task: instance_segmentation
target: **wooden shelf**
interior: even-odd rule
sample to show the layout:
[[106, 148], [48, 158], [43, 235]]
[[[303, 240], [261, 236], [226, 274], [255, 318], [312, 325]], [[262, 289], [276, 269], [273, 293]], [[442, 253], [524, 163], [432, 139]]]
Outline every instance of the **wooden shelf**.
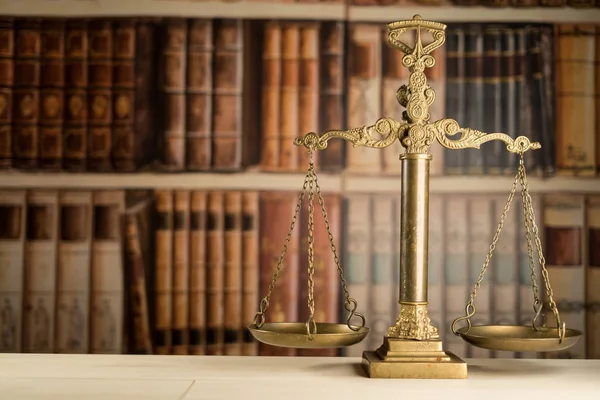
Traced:
[[276, 19], [341, 20], [387, 23], [396, 20], [409, 19], [415, 14], [421, 14], [425, 19], [448, 23], [453, 22], [475, 22], [479, 21], [500, 22], [597, 23], [600, 19], [600, 9], [552, 8], [503, 8], [440, 6], [347, 6], [342, 3], [318, 3], [308, 2], [285, 3], [274, 1], [247, 0], [237, 1], [167, 0], [0, 0], [0, 15], [27, 16], [97, 17], [110, 16], [169, 16], [217, 18]]
[[[474, 176], [435, 176], [430, 178], [430, 193], [504, 193], [508, 196], [514, 177]], [[535, 193], [548, 193], [552, 192], [573, 193], [600, 193], [600, 179], [589, 178], [555, 177], [544, 179], [528, 177], [530, 192]], [[400, 177], [372, 177], [368, 176], [360, 177], [348, 177], [344, 183], [345, 193], [400, 193]]]
[[[83, 187], [92, 189], [115, 188], [169, 188], [223, 190], [287, 190], [298, 191], [302, 188], [304, 173], [277, 173], [255, 172], [225, 173], [80, 173], [46, 173], [0, 172], [0, 188], [62, 188], [75, 189]], [[385, 193], [396, 194], [400, 193], [400, 177], [359, 176], [343, 174], [333, 174], [319, 173], [319, 182], [322, 190], [329, 192], [344, 193]], [[430, 193], [508, 193], [513, 181], [513, 177], [467, 176], [435, 176], [430, 178]], [[533, 178], [529, 178], [531, 192], [600, 193], [600, 179], [588, 178], [555, 177], [547, 179]]]
[[398, 20], [404, 20], [412, 18], [415, 14], [419, 14], [425, 19], [444, 23], [459, 22], [529, 22], [552, 23], [598, 23], [600, 19], [600, 8], [581, 9], [569, 8], [513, 8], [509, 7], [503, 8], [476, 7], [438, 6], [423, 6], [419, 7], [407, 6], [348, 6], [348, 21], [373, 22], [382, 22], [386, 23]]
[[[239, 173], [117, 173], [35, 173], [5, 172], [0, 174], [0, 188], [64, 188], [75, 189], [84, 187], [91, 189], [118, 188], [169, 188], [223, 190], [290, 190], [299, 191], [302, 187], [305, 174], [247, 172]], [[341, 192], [341, 177], [337, 175], [319, 174], [319, 183], [322, 190], [330, 192]]]
[[142, 16], [225, 18], [234, 18], [255, 19], [266, 18], [291, 19], [344, 20], [346, 15], [346, 6], [340, 3], [336, 4], [318, 3], [282, 3], [266, 1], [230, 1], [168, 0], [0, 0], [0, 15], [27, 16], [38, 16], [42, 17], [55, 16], [69, 17]]

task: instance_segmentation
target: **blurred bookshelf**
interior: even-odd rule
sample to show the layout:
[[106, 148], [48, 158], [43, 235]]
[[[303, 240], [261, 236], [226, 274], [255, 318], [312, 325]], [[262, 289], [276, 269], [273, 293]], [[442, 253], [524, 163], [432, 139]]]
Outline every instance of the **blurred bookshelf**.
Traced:
[[[533, 206], [559, 311], [569, 326], [586, 332], [574, 350], [544, 357], [600, 358], [600, 230], [600, 3], [592, 1], [525, 0], [451, 1], [334, 1], [6, 0], [0, 2], [0, 217], [0, 278], [0, 352], [21, 352], [360, 356], [363, 350], [376, 348], [397, 314], [401, 173], [398, 143], [383, 150], [355, 148], [337, 138], [314, 159], [325, 204], [350, 291], [373, 330], [365, 342], [346, 350], [302, 351], [261, 347], [246, 332], [269, 282], [304, 181], [308, 160], [305, 150], [292, 145], [294, 136], [372, 124], [381, 116], [402, 118], [395, 92], [408, 78], [401, 52], [388, 46], [385, 23], [418, 15], [447, 25], [445, 46], [434, 53], [436, 64], [425, 72], [437, 99], [430, 109], [431, 119], [455, 118], [464, 128], [526, 136], [543, 147], [525, 155]], [[436, 144], [431, 148], [429, 289], [430, 315], [447, 349], [462, 357], [502, 357], [539, 358], [540, 354], [498, 354], [469, 347], [449, 331], [450, 322], [462, 313], [502, 212], [516, 172], [517, 158], [507, 155], [504, 144], [488, 142], [476, 150], [447, 150]], [[532, 316], [532, 293], [519, 188], [488, 274], [478, 293], [478, 322], [527, 324]], [[286, 269], [275, 288], [268, 320], [302, 320], [306, 319], [307, 207], [304, 203], [288, 250]], [[336, 269], [316, 202], [315, 242], [320, 278], [315, 284], [317, 321], [344, 320]]]

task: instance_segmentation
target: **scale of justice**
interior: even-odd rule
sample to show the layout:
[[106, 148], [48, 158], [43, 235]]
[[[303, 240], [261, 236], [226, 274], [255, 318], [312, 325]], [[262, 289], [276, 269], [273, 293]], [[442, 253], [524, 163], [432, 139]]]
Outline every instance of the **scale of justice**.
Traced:
[[[445, 43], [445, 24], [424, 20], [417, 14], [411, 20], [394, 22], [387, 25], [389, 44], [405, 53], [401, 64], [410, 71], [407, 85], [402, 85], [395, 94], [399, 103], [404, 109], [401, 122], [384, 116], [373, 124], [346, 130], [332, 130], [319, 135], [313, 132], [294, 140], [295, 145], [304, 146], [310, 154], [308, 169], [291, 224], [266, 295], [261, 301], [253, 322], [247, 327], [256, 340], [268, 345], [298, 348], [335, 348], [357, 344], [369, 334], [365, 317], [357, 311], [358, 304], [349, 294], [330, 228], [313, 161], [313, 152], [325, 149], [330, 138], [340, 138], [359, 146], [382, 149], [399, 140], [405, 151], [399, 157], [402, 164], [401, 191], [401, 208], [399, 314], [394, 324], [390, 326], [381, 346], [376, 350], [363, 352], [362, 365], [370, 378], [467, 378], [467, 363], [446, 350], [428, 315], [428, 250], [430, 154], [428, 150], [435, 140], [448, 149], [478, 148], [485, 142], [499, 140], [505, 143], [507, 150], [520, 156], [520, 162], [502, 215], [480, 273], [465, 308], [465, 315], [455, 319], [451, 326], [452, 332], [473, 346], [498, 351], [527, 352], [562, 351], [576, 344], [583, 332], [568, 328], [560, 318], [549, 280], [532, 204], [523, 160], [525, 152], [541, 148], [540, 144], [522, 136], [513, 138], [503, 133], [486, 133], [473, 129], [460, 127], [458, 121], [448, 118], [430, 122], [429, 108], [435, 100], [435, 92], [428, 86], [424, 69], [434, 67], [435, 60], [431, 53]], [[534, 317], [529, 325], [472, 325], [470, 318], [476, 314], [475, 298], [488, 266], [518, 185], [520, 186], [534, 302]], [[305, 195], [308, 199], [308, 302], [309, 316], [306, 322], [266, 322], [267, 312], [276, 280], [283, 270], [286, 250]], [[345, 323], [330, 323], [315, 321], [313, 226], [315, 193], [322, 213], [344, 295], [344, 308], [349, 312]], [[536, 281], [535, 254], [544, 280], [546, 308], [540, 296]], [[547, 326], [544, 310], [550, 309], [556, 321], [556, 327]], [[402, 34], [416, 32], [414, 43], [410, 45], [401, 40]], [[433, 38], [433, 42], [423, 45], [422, 30], [426, 30]], [[450, 139], [460, 133], [460, 138]]]

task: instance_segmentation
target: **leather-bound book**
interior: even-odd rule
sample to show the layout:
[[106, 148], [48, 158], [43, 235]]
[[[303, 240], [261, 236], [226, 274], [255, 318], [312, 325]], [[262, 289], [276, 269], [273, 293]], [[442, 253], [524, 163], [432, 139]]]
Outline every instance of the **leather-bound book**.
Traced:
[[13, 163], [12, 144], [12, 121], [14, 74], [14, 52], [15, 48], [14, 37], [14, 18], [4, 17], [0, 19], [0, 169], [10, 169]]

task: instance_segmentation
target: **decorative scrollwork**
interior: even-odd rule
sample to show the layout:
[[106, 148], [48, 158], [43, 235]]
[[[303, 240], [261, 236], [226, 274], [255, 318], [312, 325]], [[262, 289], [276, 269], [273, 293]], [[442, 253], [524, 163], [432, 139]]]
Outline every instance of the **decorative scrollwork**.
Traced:
[[[470, 128], [461, 128], [456, 120], [445, 118], [432, 123], [435, 127], [437, 140], [445, 147], [451, 149], [457, 149], [474, 148], [479, 149], [481, 144], [495, 140], [499, 140], [505, 143], [509, 152], [520, 154], [533, 149], [541, 149], [540, 142], [531, 142], [526, 136], [520, 136], [514, 139], [503, 133], [486, 133]], [[449, 136], [453, 136], [461, 132], [461, 137], [458, 139], [449, 139]]]
[[376, 123], [372, 125], [368, 125], [348, 130], [333, 130], [327, 131], [321, 135], [311, 132], [302, 137], [294, 139], [294, 145], [303, 146], [313, 150], [324, 150], [327, 146], [327, 142], [333, 138], [341, 138], [352, 143], [355, 147], [359, 146], [375, 148], [383, 148], [391, 145], [395, 140], [399, 140], [408, 127], [408, 124], [400, 122], [388, 117], [378, 119]]

